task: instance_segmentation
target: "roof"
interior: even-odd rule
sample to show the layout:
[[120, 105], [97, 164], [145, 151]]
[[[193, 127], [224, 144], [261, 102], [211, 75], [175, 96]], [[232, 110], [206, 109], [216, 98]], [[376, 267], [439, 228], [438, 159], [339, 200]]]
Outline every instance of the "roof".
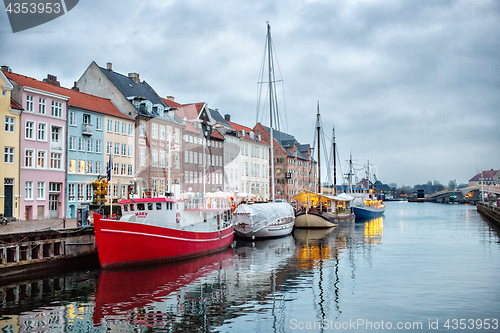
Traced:
[[137, 83], [129, 77], [122, 74], [99, 67], [102, 72], [125, 97], [142, 97], [150, 101], [154, 104], [160, 104], [166, 106], [162, 99], [154, 91], [151, 86], [144, 81]]
[[209, 108], [208, 111], [209, 109], [210, 114], [214, 120], [218, 123], [222, 124], [228, 127], [231, 127], [231, 125], [226, 121], [224, 117], [222, 117], [220, 113], [219, 113], [217, 109], [214, 110]]
[[479, 173], [477, 174], [472, 178], [468, 181], [479, 181], [482, 179], [493, 179], [494, 177], [500, 170], [486, 170]]
[[[280, 146], [286, 151], [287, 155], [291, 157], [295, 157], [295, 155], [291, 153], [286, 149], [288, 148], [292, 148], [296, 143], [298, 148], [299, 147], [301, 146], [299, 142], [295, 139], [295, 137], [289, 134], [273, 129], [273, 137]], [[305, 151], [297, 148], [297, 155], [296, 157], [303, 160], [310, 160], [304, 156], [301, 151]], [[266, 126], [262, 126], [269, 134], [270, 132], [270, 128]]]
[[181, 108], [182, 106], [181, 104], [174, 101], [170, 100], [167, 98], [162, 98], [163, 102], [168, 106], [172, 108]]
[[39, 81], [33, 78], [10, 72], [4, 72], [5, 75], [11, 80], [25, 87], [28, 87], [64, 96], [69, 97], [68, 104], [71, 106], [105, 114], [130, 120], [134, 119], [121, 113], [115, 105], [111, 101], [111, 100], [84, 93], [74, 90], [62, 87], [55, 86], [49, 83]]
[[11, 98], [10, 105], [11, 108], [14, 109], [20, 110], [24, 110], [22, 106], [17, 102]]
[[241, 133], [240, 132], [239, 136], [249, 140], [251, 140], [262, 143], [266, 144], [270, 144], [268, 143], [261, 139], [261, 140], [258, 139], [258, 135], [254, 135], [254, 136], [253, 140], [249, 135], [249, 132], [253, 132], [253, 129], [250, 128], [230, 121], [227, 121], [228, 125], [232, 127], [235, 131], [245, 131], [245, 135], [243, 137]]

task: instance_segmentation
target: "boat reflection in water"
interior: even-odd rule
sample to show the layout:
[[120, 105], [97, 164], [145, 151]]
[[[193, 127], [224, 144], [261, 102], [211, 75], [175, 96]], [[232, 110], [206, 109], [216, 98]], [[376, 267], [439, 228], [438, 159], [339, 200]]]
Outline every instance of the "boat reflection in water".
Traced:
[[[358, 243], [373, 244], [382, 243], [383, 233], [383, 225], [384, 217], [383, 216], [369, 219], [356, 220], [356, 238]], [[359, 239], [362, 234], [363, 239]], [[360, 231], [363, 230], [363, 232]]]
[[[111, 324], [122, 321], [132, 325], [141, 325], [149, 327], [158, 327], [183, 328], [189, 331], [190, 327], [202, 327], [201, 318], [197, 318], [196, 311], [190, 308], [197, 308], [202, 301], [215, 309], [224, 301], [219, 299], [222, 286], [217, 282], [218, 275], [217, 273], [233, 264], [234, 255], [232, 247], [218, 253], [191, 260], [151, 267], [147, 266], [136, 267], [131, 270], [104, 270], [99, 278], [96, 294], [96, 303], [93, 316], [94, 325]], [[188, 295], [187, 285], [191, 285], [196, 291], [204, 295], [200, 298], [199, 294], [193, 297]], [[210, 284], [208, 290], [203, 289]]]
[[[339, 266], [340, 254], [347, 249], [355, 223], [353, 222], [328, 229], [295, 229], [294, 236], [297, 242], [296, 260], [299, 268], [303, 273], [307, 273], [311, 276], [312, 282], [312, 289], [314, 297], [314, 303], [318, 304], [317, 315], [320, 320], [331, 319], [333, 312], [340, 313], [340, 289]], [[334, 304], [334, 309], [332, 309], [332, 300]]]

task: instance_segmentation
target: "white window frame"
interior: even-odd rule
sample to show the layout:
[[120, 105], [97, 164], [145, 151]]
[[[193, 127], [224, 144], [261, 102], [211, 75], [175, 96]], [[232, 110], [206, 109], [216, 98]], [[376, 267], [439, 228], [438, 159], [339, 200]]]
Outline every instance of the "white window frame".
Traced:
[[25, 184], [25, 200], [33, 200], [33, 181], [26, 181]]
[[46, 113], [46, 99], [41, 97], [39, 99], [39, 114], [41, 114], [45, 115]]
[[37, 184], [37, 200], [45, 200], [45, 181], [38, 181]]
[[69, 126], [77, 126], [77, 113], [74, 111], [70, 111], [69, 114], [69, 122], [68, 120]]
[[[34, 168], [34, 149], [25, 149], [24, 160], [24, 167], [27, 168]], [[28, 152], [31, 152], [30, 156], [28, 156]], [[29, 158], [29, 163], [27, 163], [28, 161]]]
[[13, 117], [5, 116], [5, 124], [4, 128], [5, 132], [8, 132], [13, 133], [15, 130], [15, 118]]
[[[34, 131], [35, 133], [35, 122], [31, 120], [26, 120], [25, 123], [25, 139], [28, 140], [35, 140]], [[29, 134], [28, 136], [28, 132], [29, 130]], [[29, 126], [27, 125], [30, 124]]]
[[4, 147], [4, 163], [13, 164], [14, 162], [15, 147]]
[[[47, 151], [45, 150], [39, 150], [37, 151], [36, 160], [36, 168], [47, 169]], [[40, 158], [40, 153], [44, 154], [43, 155], [43, 157], [41, 158], [43, 165], [44, 166], [40, 166], [39, 164]]]
[[103, 118], [101, 117], [96, 117], [96, 130], [101, 131], [103, 130]]
[[54, 101], [53, 99], [52, 104], [51, 111], [51, 115], [58, 118], [62, 118], [62, 102]]
[[32, 95], [26, 95], [26, 111], [29, 112], [34, 112], [34, 96]]
[[[39, 122], [38, 121], [37, 130], [37, 141], [47, 142], [47, 123]], [[43, 135], [43, 138], [40, 138], [40, 133], [44, 134]], [[40, 126], [43, 126], [43, 130], [40, 129]]]

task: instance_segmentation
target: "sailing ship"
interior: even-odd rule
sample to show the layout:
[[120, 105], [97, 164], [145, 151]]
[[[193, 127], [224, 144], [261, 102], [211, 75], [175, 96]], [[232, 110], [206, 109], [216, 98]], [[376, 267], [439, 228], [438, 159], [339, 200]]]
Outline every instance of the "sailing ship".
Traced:
[[349, 195], [355, 198], [352, 203], [352, 209], [356, 219], [361, 219], [374, 218], [379, 217], [383, 215], [385, 211], [385, 205], [382, 200], [377, 198], [370, 187], [369, 172], [369, 162], [368, 162], [366, 174], [367, 174], [366, 181], [367, 185], [362, 187], [358, 187], [352, 188], [352, 183], [351, 179], [352, 175], [352, 155], [349, 161], [350, 170], [348, 175], [349, 179]]
[[296, 203], [295, 224], [296, 228], [330, 228], [342, 223], [346, 223], [354, 221], [354, 215], [351, 211], [350, 204], [354, 198], [344, 193], [336, 196], [336, 155], [335, 134], [333, 134], [334, 180], [334, 195], [326, 195], [321, 193], [321, 176], [320, 167], [321, 163], [320, 144], [321, 125], [319, 107], [318, 101], [317, 116], [317, 122], [316, 126], [317, 130], [318, 157], [318, 191], [314, 192], [305, 190], [301, 191], [293, 197]]
[[287, 201], [275, 201], [274, 160], [274, 142], [273, 131], [274, 133], [273, 120], [274, 116], [277, 112], [277, 104], [275, 101], [275, 84], [274, 71], [271, 35], [271, 29], [268, 22], [267, 27], [266, 47], [267, 51], [269, 82], [269, 88], [268, 92], [269, 96], [270, 118], [270, 141], [271, 181], [272, 201], [265, 203], [241, 204], [236, 208], [233, 214], [233, 225], [237, 236], [254, 239], [259, 238], [279, 237], [289, 235], [292, 231], [294, 226], [295, 218], [293, 207]]

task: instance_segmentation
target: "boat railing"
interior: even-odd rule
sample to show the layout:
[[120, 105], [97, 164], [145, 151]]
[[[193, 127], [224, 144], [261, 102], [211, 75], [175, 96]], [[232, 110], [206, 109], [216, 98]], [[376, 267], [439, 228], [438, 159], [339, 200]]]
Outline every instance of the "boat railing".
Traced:
[[184, 209], [222, 209], [226, 210], [231, 208], [228, 200], [224, 198], [198, 198], [194, 197], [192, 198], [188, 198], [184, 200]]

